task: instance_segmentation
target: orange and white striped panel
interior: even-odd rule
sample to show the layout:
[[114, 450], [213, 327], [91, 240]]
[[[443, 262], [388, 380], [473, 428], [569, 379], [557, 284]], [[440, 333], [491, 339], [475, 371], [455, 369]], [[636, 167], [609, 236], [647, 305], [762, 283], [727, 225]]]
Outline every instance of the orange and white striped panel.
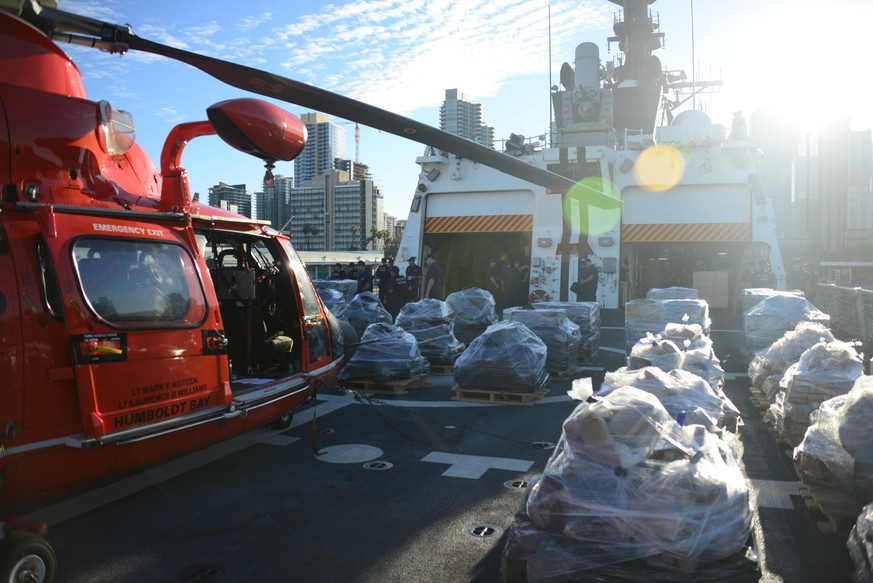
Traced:
[[428, 217], [425, 222], [425, 234], [459, 233], [532, 232], [533, 214], [519, 214], [517, 215], [454, 216]]
[[666, 242], [716, 242], [733, 241], [740, 242], [752, 240], [752, 229], [750, 223], [690, 223], [686, 224], [622, 224], [621, 241], [625, 243]]

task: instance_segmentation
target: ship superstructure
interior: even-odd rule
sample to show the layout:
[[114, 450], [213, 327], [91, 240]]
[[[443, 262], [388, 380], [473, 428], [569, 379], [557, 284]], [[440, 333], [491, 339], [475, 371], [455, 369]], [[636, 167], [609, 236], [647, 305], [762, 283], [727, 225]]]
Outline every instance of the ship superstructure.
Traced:
[[[760, 153], [747, 134], [742, 116], [736, 113], [731, 129], [713, 123], [705, 112], [685, 108], [692, 96], [721, 83], [688, 81], [683, 71], [666, 71], [653, 53], [664, 44], [658, 19], [648, 6], [655, 0], [611, 0], [622, 8], [616, 15], [610, 43], [617, 43], [622, 58], [603, 66], [596, 43], [578, 44], [573, 65], [565, 62], [560, 73], [561, 86], [551, 88], [555, 115], [549, 147], [541, 148], [514, 134], [506, 144], [506, 153], [575, 180], [579, 186], [562, 195], [432, 147], [416, 160], [422, 169], [398, 254], [400, 260], [433, 252], [445, 267], [447, 292], [470, 287], [486, 288], [485, 275], [489, 259], [501, 261], [519, 259], [530, 268], [529, 299], [577, 300], [570, 287], [577, 279], [583, 257], [591, 257], [600, 274], [597, 299], [604, 308], [615, 308], [655, 287], [696, 287], [713, 308], [734, 307], [745, 271], [760, 259], [768, 259], [780, 286], [784, 278], [770, 203], [757, 180]], [[621, 200], [621, 209], [605, 203], [601, 192]]]

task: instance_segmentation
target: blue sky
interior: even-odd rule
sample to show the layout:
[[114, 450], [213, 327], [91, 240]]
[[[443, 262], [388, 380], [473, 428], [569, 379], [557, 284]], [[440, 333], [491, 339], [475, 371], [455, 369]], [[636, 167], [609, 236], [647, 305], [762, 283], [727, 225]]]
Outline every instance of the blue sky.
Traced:
[[[446, 89], [458, 88], [485, 106], [486, 120], [501, 140], [512, 132], [530, 136], [547, 133], [549, 121], [549, 85], [558, 83], [561, 63], [573, 60], [575, 45], [586, 41], [600, 44], [602, 60], [613, 56], [605, 51], [617, 6], [605, 0], [365, 0], [332, 2], [264, 0], [194, 2], [155, 0], [59, 0], [59, 8], [116, 23], [127, 23], [143, 38], [284, 75], [434, 125]], [[715, 121], [728, 126], [734, 111], [748, 112], [774, 105], [790, 116], [810, 122], [839, 117], [852, 119], [856, 130], [873, 126], [873, 83], [868, 74], [870, 24], [873, 20], [873, 0], [854, 0], [804, 0], [660, 0], [649, 7], [660, 16], [661, 31], [666, 33], [665, 48], [656, 52], [665, 68], [686, 70], [690, 79], [696, 61], [699, 79], [723, 79], [724, 88], [699, 103]], [[138, 141], [158, 165], [163, 140], [174, 124], [205, 119], [205, 109], [216, 101], [248, 95], [183, 64], [147, 54], [110, 55], [91, 49], [60, 45], [79, 64], [90, 99], [104, 99], [135, 116]], [[361, 126], [360, 155], [385, 193], [385, 211], [405, 219], [420, 169], [414, 162], [424, 146]], [[209, 187], [221, 182], [246, 184], [250, 192], [259, 191], [264, 169], [260, 161], [235, 151], [214, 136], [192, 141], [182, 157], [192, 189], [205, 197]], [[355, 157], [354, 124], [335, 118], [347, 130], [346, 158]], [[293, 163], [279, 163], [274, 173], [293, 175]], [[277, 103], [296, 115], [308, 111], [289, 104]], [[549, 56], [549, 12], [551, 16], [551, 62]], [[692, 7], [694, 36], [692, 61]]]

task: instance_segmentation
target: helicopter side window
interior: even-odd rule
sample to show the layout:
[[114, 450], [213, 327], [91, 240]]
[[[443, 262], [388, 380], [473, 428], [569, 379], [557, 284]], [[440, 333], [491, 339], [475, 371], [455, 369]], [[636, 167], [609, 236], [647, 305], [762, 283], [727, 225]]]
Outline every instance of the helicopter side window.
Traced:
[[73, 255], [82, 291], [93, 311], [103, 320], [118, 327], [191, 327], [199, 325], [207, 315], [206, 300], [192, 259], [186, 250], [178, 245], [164, 242], [123, 240], [85, 237], [76, 240], [73, 247]]

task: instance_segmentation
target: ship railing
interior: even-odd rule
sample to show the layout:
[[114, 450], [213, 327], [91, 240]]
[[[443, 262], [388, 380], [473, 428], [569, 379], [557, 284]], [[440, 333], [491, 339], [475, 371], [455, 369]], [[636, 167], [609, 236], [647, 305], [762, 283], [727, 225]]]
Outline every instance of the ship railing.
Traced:
[[830, 315], [831, 319], [831, 326], [834, 331], [864, 343], [865, 349], [869, 350], [873, 344], [873, 290], [864, 289], [859, 287], [851, 288], [838, 286], [834, 284], [818, 284], [818, 296], [813, 302], [820, 310]]

